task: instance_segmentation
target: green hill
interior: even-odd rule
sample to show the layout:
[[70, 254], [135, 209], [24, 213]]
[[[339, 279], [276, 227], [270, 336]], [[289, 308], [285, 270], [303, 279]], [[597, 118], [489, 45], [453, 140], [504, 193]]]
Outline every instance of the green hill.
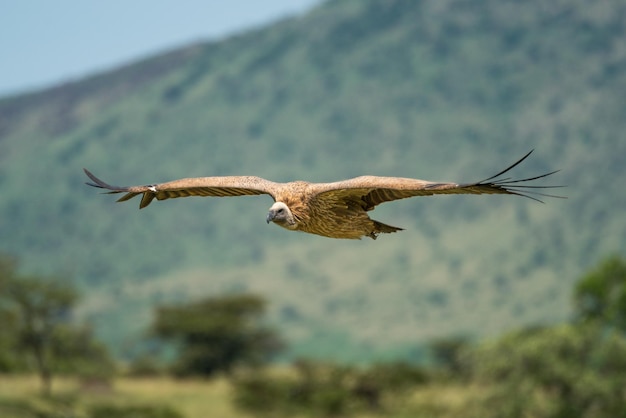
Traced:
[[[626, 143], [626, 2], [468, 0], [464, 2], [344, 0], [327, 2], [310, 13], [221, 41], [192, 45], [109, 72], [30, 94], [0, 99], [0, 251], [19, 255], [28, 272], [68, 274], [85, 290], [81, 314], [93, 322], [101, 336], [123, 354], [149, 322], [153, 305], [228, 292], [258, 291], [271, 301], [271, 320], [289, 340], [293, 353], [359, 361], [406, 354], [430, 338], [458, 334], [485, 336], [519, 325], [560, 321], [567, 318], [571, 283], [601, 257], [626, 249], [626, 195], [624, 191]], [[112, 184], [143, 184], [193, 176], [248, 174], [276, 180], [332, 181], [364, 174], [456, 181], [480, 180], [499, 171], [534, 147], [537, 152], [513, 173], [525, 176], [562, 168], [552, 181], [567, 185], [568, 200], [549, 200], [546, 205], [510, 196], [446, 196], [414, 199], [384, 205], [375, 211], [375, 218], [407, 229], [376, 240], [342, 241], [288, 232], [263, 222], [270, 198], [186, 199], [157, 203], [140, 212], [135, 201], [122, 204], [83, 185], [83, 166]]]

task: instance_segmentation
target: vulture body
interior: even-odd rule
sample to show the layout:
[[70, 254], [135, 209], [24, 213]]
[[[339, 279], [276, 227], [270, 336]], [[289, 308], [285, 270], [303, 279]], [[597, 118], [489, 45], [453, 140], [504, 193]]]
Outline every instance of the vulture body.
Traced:
[[533, 190], [561, 186], [535, 186], [526, 183], [554, 174], [559, 170], [532, 177], [515, 180], [500, 177], [525, 160], [532, 152], [532, 150], [517, 162], [495, 175], [479, 182], [461, 184], [449, 182], [434, 182], [409, 178], [366, 176], [330, 183], [312, 183], [301, 181], [278, 183], [252, 176], [228, 176], [187, 178], [164, 183], [139, 186], [122, 187], [109, 185], [84, 168], [85, 173], [93, 181], [85, 184], [110, 191], [106, 193], [126, 193], [117, 202], [123, 202], [141, 194], [140, 208], [146, 207], [155, 199], [160, 200], [192, 196], [217, 196], [217, 197], [269, 194], [276, 201], [269, 209], [266, 220], [289, 230], [306, 232], [332, 238], [359, 239], [365, 236], [374, 239], [381, 233], [390, 233], [402, 230], [398, 227], [387, 225], [371, 219], [366, 213], [382, 203], [411, 197], [444, 194], [507, 194], [527, 197], [542, 202], [532, 195], [556, 197]]

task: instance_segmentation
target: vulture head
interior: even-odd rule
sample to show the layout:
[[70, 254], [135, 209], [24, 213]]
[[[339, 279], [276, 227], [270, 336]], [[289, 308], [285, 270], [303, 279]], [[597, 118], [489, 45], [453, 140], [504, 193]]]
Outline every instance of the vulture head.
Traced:
[[296, 225], [296, 221], [290, 209], [285, 203], [281, 202], [275, 202], [270, 208], [267, 215], [266, 220], [267, 223], [273, 222], [278, 225], [285, 228], [290, 229], [295, 229]]

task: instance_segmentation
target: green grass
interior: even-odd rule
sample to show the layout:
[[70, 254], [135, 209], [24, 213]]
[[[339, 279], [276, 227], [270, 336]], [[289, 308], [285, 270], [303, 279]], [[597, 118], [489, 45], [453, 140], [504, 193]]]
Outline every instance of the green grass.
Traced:
[[[39, 394], [39, 381], [33, 376], [3, 376], [0, 380], [0, 413], [4, 408], [9, 411], [8, 405], [33, 405], [42, 408], [55, 404], [70, 403], [75, 411], [87, 411], [90, 406], [108, 403], [120, 406], [169, 406], [180, 412], [187, 418], [200, 418], [208, 416], [217, 416], [227, 418], [243, 416], [232, 407], [230, 400], [231, 389], [225, 380], [208, 381], [196, 380], [175, 380], [171, 378], [117, 378], [110, 388], [102, 387], [81, 387], [80, 383], [73, 379], [55, 379], [52, 400], [42, 398]], [[10, 417], [2, 413], [3, 417]]]
[[[168, 406], [181, 413], [186, 418], [204, 418], [208, 417], [237, 418], [252, 416], [237, 409], [232, 405], [232, 388], [227, 380], [180, 380], [167, 377], [149, 378], [119, 378], [114, 380], [110, 389], [89, 389], [82, 387], [76, 380], [67, 378], [55, 379], [52, 399], [42, 398], [39, 393], [39, 382], [34, 376], [11, 376], [1, 375], [0, 380], [0, 415], [7, 418], [19, 418], [32, 416], [24, 414], [19, 416], [19, 411], [30, 410], [49, 411], [72, 411], [78, 417], [83, 417], [91, 405], [112, 404], [119, 406]], [[394, 403], [387, 412], [358, 415], [362, 417], [393, 416], [399, 418], [420, 417], [437, 417], [446, 418], [461, 417], [464, 408], [483, 393], [482, 388], [455, 384], [433, 384], [417, 388], [401, 403]], [[274, 373], [285, 373], [278, 368]]]

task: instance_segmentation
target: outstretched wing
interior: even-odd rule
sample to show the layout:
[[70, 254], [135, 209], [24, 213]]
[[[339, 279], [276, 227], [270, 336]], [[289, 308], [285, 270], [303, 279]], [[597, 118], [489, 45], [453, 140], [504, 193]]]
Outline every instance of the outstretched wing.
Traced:
[[427, 196], [441, 194], [507, 194], [523, 196], [544, 203], [537, 196], [561, 198], [564, 197], [546, 194], [536, 190], [563, 186], [550, 186], [527, 184], [532, 181], [547, 177], [559, 171], [557, 170], [536, 176], [520, 179], [502, 178], [502, 176], [526, 159], [533, 152], [532, 150], [522, 158], [497, 174], [479, 182], [462, 184], [447, 182], [434, 182], [416, 179], [392, 177], [364, 176], [337, 182], [313, 185], [317, 199], [360, 201], [365, 210], [370, 210], [382, 203], [395, 200], [418, 196]]
[[117, 201], [122, 202], [141, 194], [140, 209], [149, 205], [155, 197], [157, 200], [193, 196], [215, 196], [219, 197], [268, 194], [274, 198], [276, 192], [279, 188], [280, 184], [252, 176], [232, 176], [187, 178], [164, 183], [140, 186], [123, 187], [110, 185], [99, 179], [86, 169], [84, 169], [85, 173], [94, 183], [88, 182], [86, 184], [93, 187], [109, 190], [109, 194], [127, 193]]

